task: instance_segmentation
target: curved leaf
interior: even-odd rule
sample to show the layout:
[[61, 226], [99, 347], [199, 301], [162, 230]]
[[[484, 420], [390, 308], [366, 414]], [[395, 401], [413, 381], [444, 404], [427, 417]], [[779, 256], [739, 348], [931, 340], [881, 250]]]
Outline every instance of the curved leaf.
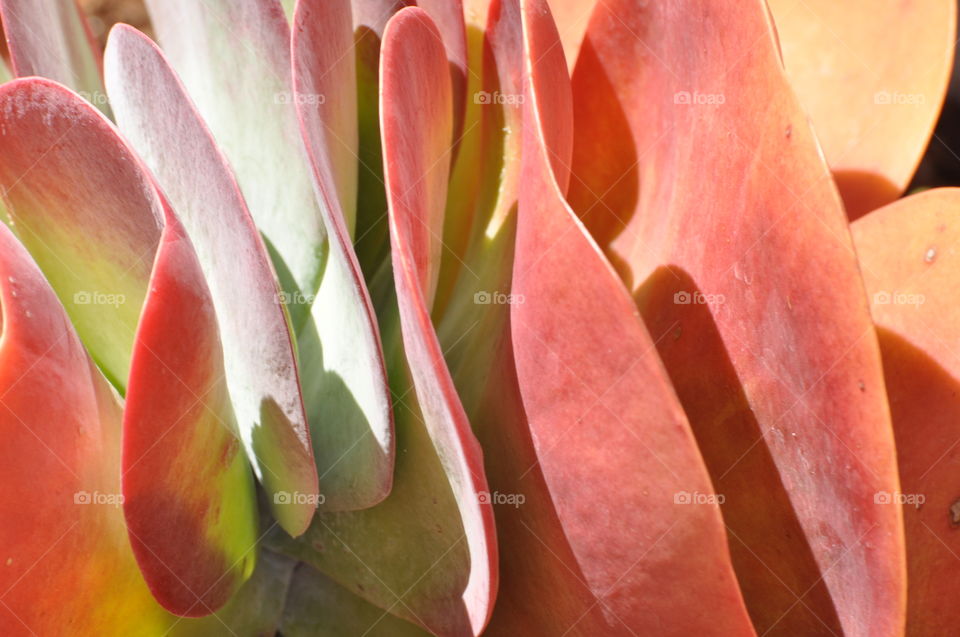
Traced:
[[757, 631], [772, 634], [896, 635], [904, 618], [904, 561], [900, 511], [872, 506], [875, 492], [897, 490], [896, 460], [884, 393], [881, 363], [843, 210], [804, 114], [786, 82], [766, 4], [759, 0], [677, 5], [636, 0], [607, 0], [597, 5], [574, 75], [576, 138], [569, 198], [634, 293], [699, 441], [716, 489], [726, 495], [724, 510], [734, 564]]
[[[235, 432], [235, 424], [223, 377], [222, 353], [212, 302], [191, 244], [146, 171], [105, 118], [75, 94], [48, 80], [38, 78], [15, 81], [0, 87], [0, 126], [7, 151], [0, 159], [0, 182], [5, 188], [7, 206], [17, 229], [58, 291], [76, 310], [93, 342], [110, 344], [122, 379], [129, 378], [123, 424], [123, 505], [134, 553], [155, 596], [167, 609], [180, 614], [206, 614], [222, 605], [250, 573], [255, 529], [253, 484]], [[137, 319], [135, 338], [129, 323]]]
[[275, 516], [290, 534], [303, 533], [316, 509], [317, 477], [298, 381], [295, 354], [279, 290], [268, 255], [231, 174], [208, 131], [158, 49], [145, 36], [123, 24], [112, 30], [106, 54], [106, 76], [119, 127], [155, 174], [186, 227], [210, 287], [223, 346], [227, 386], [247, 455], [270, 496]]
[[430, 319], [430, 310], [439, 272], [443, 224], [453, 125], [450, 115], [451, 85], [439, 80], [413, 87], [415, 77], [441, 78], [446, 67], [446, 57], [437, 37], [439, 33], [426, 12], [411, 7], [398, 13], [388, 25], [384, 37], [381, 66], [381, 125], [385, 158], [385, 172], [390, 215], [392, 256], [404, 347], [426, 426], [448, 475], [461, 516], [471, 560], [470, 574], [462, 595], [474, 634], [480, 634], [489, 619], [497, 584], [497, 556], [492, 507], [480, 495], [488, 492], [479, 445], [474, 437], [448, 371]]
[[[381, 319], [389, 360], [397, 428], [397, 465], [393, 490], [385, 502], [365, 511], [321, 515], [303, 538], [295, 543], [286, 541], [282, 548], [324, 572], [354, 594], [379, 607], [443, 636], [477, 635], [486, 622], [496, 584], [496, 562], [492, 513], [478, 492], [485, 490], [480, 453], [447, 372], [428, 314], [429, 292], [439, 264], [435, 243], [443, 211], [452, 140], [449, 75], [446, 59], [434, 26], [423, 10], [408, 8], [395, 15], [385, 31], [380, 84], [384, 93], [381, 108], [391, 201], [391, 239], [398, 298], [382, 308]], [[413, 76], [432, 80], [412, 82]]]
[[315, 187], [325, 201], [325, 208], [340, 212], [326, 216], [326, 220], [333, 223], [338, 242], [349, 247], [355, 226], [358, 171], [357, 75], [353, 33], [353, 20], [349, 0], [301, 0], [293, 20], [291, 50], [296, 110], [313, 174]]
[[0, 15], [2, 19], [14, 75], [21, 77], [32, 76], [43, 76], [73, 88], [109, 116], [110, 110], [102, 84], [100, 51], [91, 34], [83, 14], [74, 0], [0, 0]]
[[906, 529], [908, 600], [907, 635], [949, 634], [960, 620], [955, 598], [960, 583], [955, 564], [960, 551], [957, 529], [960, 524], [960, 479], [955, 468], [960, 459], [960, 419], [960, 363], [955, 348], [960, 320], [956, 299], [960, 297], [957, 257], [960, 246], [960, 189], [935, 189], [897, 201], [855, 222], [852, 229], [879, 334], [896, 440], [901, 483], [900, 492], [878, 492], [875, 506], [902, 508]]
[[189, 616], [204, 616], [223, 606], [250, 575], [254, 565], [256, 514], [254, 485], [238, 434], [224, 376], [223, 357], [213, 304], [199, 264], [184, 229], [166, 207], [165, 224], [135, 340], [124, 415], [123, 466], [124, 511], [133, 550], [157, 601], [174, 613]]
[[[135, 331], [160, 238], [162, 213], [149, 178], [141, 169], [137, 159], [105, 121], [98, 117], [78, 97], [48, 80], [22, 79], [0, 86], [0, 134], [4, 141], [4, 151], [0, 156], [0, 182], [13, 228], [40, 266], [65, 307], [82, 340], [106, 375], [121, 391], [126, 386]], [[138, 215], [128, 214], [130, 209], [138, 209]]]
[[[711, 494], [710, 481], [680, 406], [629, 295], [563, 199], [560, 185], [565, 181], [572, 143], [569, 81], [558, 35], [544, 0], [522, 2], [525, 88], [522, 168], [510, 316], [518, 390], [530, 442], [511, 453], [530, 456], [525, 467], [517, 457], [514, 487], [527, 496], [502, 533], [505, 565], [504, 590], [490, 630], [495, 635], [524, 634], [534, 629], [556, 634], [753, 635], [753, 631], [734, 576], [717, 502], [686, 503], [683, 494]], [[663, 584], [676, 581], [686, 592], [681, 596]], [[541, 601], [534, 605], [524, 602], [539, 593]], [[707, 610], [701, 604], [706, 597], [714, 601]]]
[[957, 4], [952, 0], [926, 0], [919, 2], [902, 2], [898, 0], [771, 0], [770, 5], [776, 24], [785, 67], [791, 83], [803, 107], [807, 110], [845, 203], [850, 218], [856, 218], [899, 197], [907, 187], [931, 138], [948, 86], [954, 55]]
[[463, 0], [417, 0], [416, 5], [424, 10], [431, 18], [437, 28], [448, 56], [452, 87], [452, 104], [454, 116], [453, 135], [455, 147], [459, 141], [464, 125], [469, 67], [467, 57], [468, 52]]
[[[315, 198], [309, 167], [303, 155], [291, 78], [290, 29], [278, 0], [205, 1], [181, 0], [152, 0], [147, 3], [162, 46], [232, 167], [252, 215], [265, 238], [279, 276], [298, 342], [301, 383], [319, 477], [325, 498], [319, 508], [338, 510], [364, 508], [381, 500], [389, 490], [393, 461], [393, 440], [390, 406], [379, 338], [374, 325], [366, 290], [337, 226], [343, 223], [330, 192]], [[317, 96], [336, 104], [339, 97]], [[329, 89], [352, 90], [349, 86]]]
[[0, 226], [0, 302], [3, 320], [0, 353], [0, 473], [4, 486], [0, 509], [4, 522], [0, 527], [0, 629], [3, 634], [132, 634], [139, 631], [165, 632], [175, 619], [155, 605], [130, 551], [121, 507], [120, 478], [120, 402], [94, 364], [90, 361], [60, 304], [30, 257], [5, 226]]
[[359, 188], [356, 248], [360, 263], [371, 286], [371, 291], [375, 299], [388, 296], [390, 281], [389, 237], [386, 196], [384, 189], [379, 121], [378, 87], [380, 47], [383, 30], [390, 16], [405, 6], [419, 6], [429, 13], [437, 26], [447, 52], [453, 84], [453, 95], [455, 155], [461, 139], [470, 133], [464, 126], [468, 104], [467, 89], [470, 78], [463, 0], [353, 0], [354, 35], [357, 64], [359, 121]]

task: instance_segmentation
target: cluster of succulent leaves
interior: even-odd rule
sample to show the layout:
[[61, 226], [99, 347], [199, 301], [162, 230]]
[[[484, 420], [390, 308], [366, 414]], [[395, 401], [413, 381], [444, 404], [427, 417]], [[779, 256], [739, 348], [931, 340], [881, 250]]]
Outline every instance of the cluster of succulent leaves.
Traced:
[[959, 190], [938, 189], [901, 198], [930, 136], [950, 75], [956, 21], [954, 0], [714, 0], [297, 0], [146, 0], [160, 47], [131, 26], [115, 26], [101, 55], [73, 0], [0, 0], [9, 58], [0, 89], [0, 308], [0, 634], [7, 635], [634, 635], [948, 635], [960, 621], [960, 361]]

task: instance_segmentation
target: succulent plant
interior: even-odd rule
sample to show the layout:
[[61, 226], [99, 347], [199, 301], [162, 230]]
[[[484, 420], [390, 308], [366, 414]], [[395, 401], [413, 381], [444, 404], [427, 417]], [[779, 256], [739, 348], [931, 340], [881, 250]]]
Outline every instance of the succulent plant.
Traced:
[[74, 0], [0, 0], [9, 53], [0, 70], [0, 293], [0, 635], [472, 636], [557, 635], [948, 635], [956, 631], [960, 510], [960, 366], [956, 357], [960, 191], [946, 187], [902, 197], [933, 131], [950, 75], [957, 15], [954, 1], [671, 0], [146, 0], [157, 42], [127, 24], [114, 26], [102, 54]]

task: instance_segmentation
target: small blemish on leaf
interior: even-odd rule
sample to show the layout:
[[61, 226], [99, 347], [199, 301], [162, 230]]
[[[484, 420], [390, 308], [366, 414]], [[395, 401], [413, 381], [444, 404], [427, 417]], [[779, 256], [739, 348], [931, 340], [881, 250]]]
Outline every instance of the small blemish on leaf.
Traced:
[[672, 335], [674, 341], [679, 340], [680, 337], [682, 333], [682, 327], [678, 326], [673, 330]]
[[949, 509], [950, 521], [951, 526], [955, 527], [960, 526], [960, 498], [959, 498], [953, 502]]
[[858, 386], [861, 392], [865, 392], [865, 383], [861, 380], [859, 381], [858, 382]]
[[785, 130], [785, 137], [789, 140], [792, 136], [792, 124], [787, 126]]
[[12, 557], [8, 557], [10, 558], [7, 558], [6, 563], [5, 561], [6, 566], [11, 566], [13, 562], [13, 558]]
[[932, 263], [936, 260], [937, 254], [937, 248], [934, 246], [930, 246], [926, 251], [924, 255], [924, 261], [927, 263]]

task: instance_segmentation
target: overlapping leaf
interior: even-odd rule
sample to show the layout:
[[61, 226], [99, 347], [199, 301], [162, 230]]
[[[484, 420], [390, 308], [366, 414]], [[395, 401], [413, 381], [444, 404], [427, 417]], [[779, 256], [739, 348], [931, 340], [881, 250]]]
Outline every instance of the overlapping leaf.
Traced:
[[1, 0], [0, 15], [8, 45], [14, 74], [19, 77], [34, 76], [48, 77], [77, 91], [108, 115], [110, 111], [101, 79], [99, 48], [93, 39], [83, 14], [74, 0]]
[[[381, 70], [381, 126], [385, 156], [385, 172], [390, 214], [392, 257], [404, 348], [426, 426], [449, 479], [462, 521], [472, 566], [462, 594], [472, 634], [480, 634], [489, 618], [497, 585], [497, 557], [492, 507], [480, 494], [488, 492], [480, 448], [473, 435], [445, 363], [430, 317], [439, 269], [450, 155], [453, 146], [452, 93], [450, 84], [441, 80], [447, 58], [436, 27], [423, 10], [406, 9], [393, 18], [385, 36]], [[411, 82], [421, 74], [438, 79], [411, 91]]]
[[[325, 499], [320, 507], [335, 510], [362, 508], [381, 500], [389, 490], [393, 453], [391, 415], [381, 350], [364, 284], [337, 224], [343, 223], [331, 192], [316, 197], [300, 137], [291, 75], [290, 30], [278, 0], [229, 2], [222, 0], [203, 2], [162, 0], [147, 3], [163, 48], [231, 165], [253, 217], [264, 236], [282, 285], [298, 343], [301, 381], [317, 466]], [[339, 100], [334, 94], [313, 96], [316, 101], [329, 99], [333, 105]], [[327, 43], [309, 43], [303, 46], [323, 46]], [[353, 90], [348, 86], [330, 90]]]
[[956, 466], [960, 459], [958, 417], [960, 413], [960, 354], [957, 350], [960, 284], [957, 275], [957, 257], [960, 252], [960, 189], [936, 189], [906, 198], [876, 211], [852, 224], [852, 230], [879, 335], [896, 441], [901, 483], [900, 491], [877, 494], [876, 507], [902, 507], [906, 531], [908, 599], [907, 636], [949, 634], [960, 618], [955, 600], [959, 582], [956, 567], [960, 546], [956, 528], [960, 525], [959, 482]]
[[923, 0], [915, 3], [896, 0], [771, 0], [770, 7], [775, 19], [784, 63], [793, 88], [809, 115], [852, 220], [899, 197], [906, 188], [929, 141], [947, 89], [956, 38], [956, 3], [952, 0]]
[[2, 563], [0, 578], [0, 631], [4, 634], [93, 634], [104, 631], [128, 634], [136, 630], [163, 632], [174, 620], [155, 604], [130, 553], [121, 505], [120, 472], [121, 405], [109, 385], [87, 355], [62, 308], [40, 272], [6, 226], [0, 228], [0, 302], [3, 314], [3, 338], [0, 347], [0, 453], [4, 490], [0, 498]]
[[[385, 32], [381, 73], [382, 98], [381, 111], [389, 191], [392, 251], [397, 297], [381, 316], [396, 403], [397, 467], [393, 491], [383, 503], [366, 511], [320, 515], [303, 540], [283, 548], [320, 569], [349, 590], [388, 611], [442, 635], [476, 635], [486, 625], [496, 584], [496, 557], [491, 506], [479, 494], [486, 490], [479, 450], [449, 376], [429, 318], [429, 300], [439, 264], [437, 246], [450, 160], [452, 120], [451, 95], [446, 57], [436, 29], [422, 10], [408, 7], [393, 18]], [[432, 82], [412, 82], [412, 77], [432, 77]]]
[[281, 297], [269, 258], [230, 172], [203, 123], [159, 51], [141, 33], [123, 25], [112, 32], [106, 58], [107, 82], [119, 127], [153, 171], [187, 229], [209, 284], [223, 346], [227, 386], [247, 455], [261, 481], [266, 485], [274, 514], [288, 532], [299, 535], [307, 526], [316, 507], [317, 477], [298, 381], [296, 357]]
[[[500, 507], [505, 568], [500, 599], [491, 627], [491, 635], [507, 635], [543, 631], [550, 634], [702, 634], [751, 635], [752, 629], [734, 577], [719, 510], [715, 500], [688, 506], [682, 499], [685, 493], [710, 494], [710, 481], [680, 407], [630, 296], [562, 198], [562, 186], [568, 179], [572, 138], [569, 81], [559, 37], [544, 1], [522, 2], [524, 50], [523, 153], [510, 311], [510, 334], [516, 366], [517, 399], [522, 408], [498, 435], [498, 451], [489, 460], [498, 492], [526, 496], [513, 511]], [[689, 597], [661, 586], [667, 578], [684, 581]], [[709, 611], [695, 600], [714, 599]], [[535, 595], [544, 603], [525, 602]], [[616, 483], [615, 492], [600, 486]]]
[[146, 171], [105, 118], [74, 93], [46, 79], [24, 79], [0, 86], [0, 130], [6, 151], [0, 158], [0, 182], [14, 227], [69, 310], [85, 343], [128, 392], [124, 413], [123, 470], [124, 512], [136, 556], [154, 595], [167, 609], [182, 614], [207, 613], [223, 605], [252, 571], [255, 525], [253, 483], [236, 435], [234, 418], [223, 378], [223, 360], [213, 306], [191, 243]]
[[790, 90], [781, 65], [766, 4], [757, 0], [688, 5], [607, 0], [597, 5], [573, 77], [575, 140], [569, 198], [634, 293], [699, 441], [716, 489], [725, 495], [724, 512], [735, 567], [757, 630], [774, 634], [892, 635], [903, 625], [904, 568], [900, 510], [873, 506], [875, 493], [897, 490], [895, 458], [879, 355], [843, 211], [804, 114]]

